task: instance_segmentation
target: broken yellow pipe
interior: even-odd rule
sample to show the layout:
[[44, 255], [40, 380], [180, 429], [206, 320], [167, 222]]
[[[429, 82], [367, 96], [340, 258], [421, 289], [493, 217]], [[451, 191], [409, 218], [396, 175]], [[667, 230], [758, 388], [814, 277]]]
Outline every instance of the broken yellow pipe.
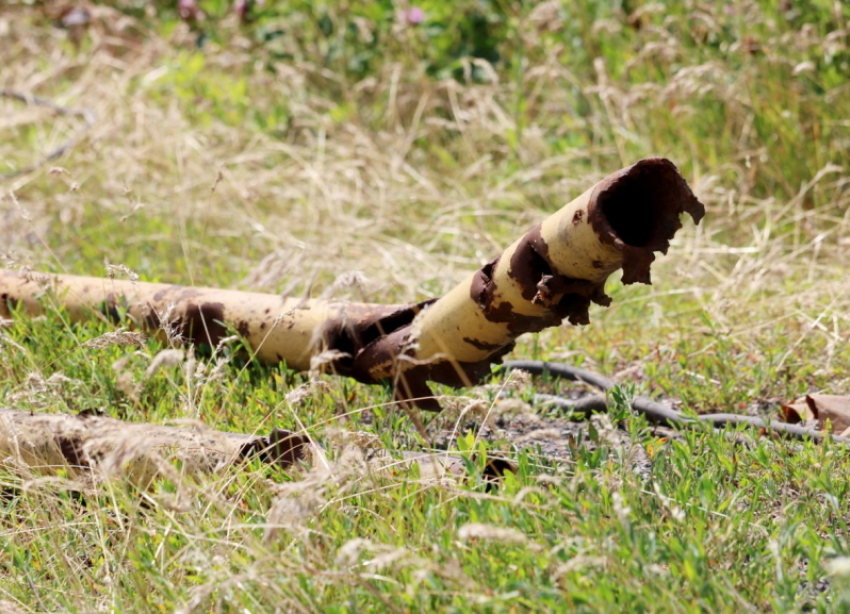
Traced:
[[107, 278], [38, 273], [23, 273], [0, 269], [0, 316], [10, 318], [18, 309], [35, 316], [45, 312], [46, 298], [55, 297], [75, 323], [102, 317], [116, 323], [128, 321], [132, 326], [180, 341], [214, 347], [227, 336], [238, 333], [246, 340], [259, 360], [271, 363], [286, 362], [291, 369], [305, 371], [311, 369], [311, 359], [322, 346], [322, 341], [341, 351], [348, 348], [340, 336], [360, 337], [380, 334], [366, 330], [376, 320], [391, 320], [394, 316], [409, 321], [418, 310], [416, 305], [380, 305], [282, 297], [278, 295]]
[[233, 330], [245, 338], [261, 361], [284, 362], [293, 369], [311, 369], [311, 358], [329, 349], [329, 365], [337, 373], [365, 383], [394, 382], [398, 398], [428, 410], [440, 409], [426, 383], [432, 381], [457, 387], [477, 382], [511, 349], [517, 336], [560, 324], [565, 318], [572, 324], [587, 324], [589, 303], [610, 304], [603, 287], [613, 271], [623, 268], [623, 283], [650, 283], [650, 266], [657, 252], [665, 253], [686, 212], [698, 223], [705, 210], [674, 165], [664, 158], [649, 158], [615, 172], [539, 224], [442, 298], [396, 306], [290, 299], [273, 295], [62, 275], [41, 276], [0, 270], [0, 315], [10, 317], [17, 307], [33, 314], [42, 313], [40, 296], [49, 291], [60, 299], [74, 320], [82, 320], [98, 313], [119, 321], [125, 313], [135, 325], [198, 344], [216, 345]]
[[417, 404], [430, 409], [437, 408], [425, 383], [426, 379], [455, 386], [470, 385], [489, 372], [490, 365], [510, 350], [517, 336], [560, 324], [565, 318], [574, 325], [589, 323], [589, 303], [611, 304], [603, 289], [607, 279], [614, 271], [623, 268], [623, 283], [650, 283], [650, 266], [657, 252], [666, 253], [675, 232], [681, 227], [680, 215], [687, 212], [698, 224], [705, 210], [675, 166], [664, 158], [648, 158], [611, 175], [549, 217], [427, 309], [411, 325], [364, 349], [359, 361], [374, 379], [396, 377], [402, 399], [423, 399]]

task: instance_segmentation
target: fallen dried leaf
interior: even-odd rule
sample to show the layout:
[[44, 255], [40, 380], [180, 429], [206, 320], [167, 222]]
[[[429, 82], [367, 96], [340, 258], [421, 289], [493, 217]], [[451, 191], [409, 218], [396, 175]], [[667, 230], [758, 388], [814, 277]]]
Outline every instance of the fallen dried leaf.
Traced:
[[785, 421], [792, 424], [811, 421], [816, 422], [817, 430], [828, 431], [845, 435], [850, 434], [850, 396], [817, 394], [813, 394], [797, 400], [792, 403], [781, 405], [781, 410]]
[[818, 426], [820, 430], [829, 430], [833, 432], [842, 432], [850, 428], [850, 397], [841, 395], [828, 395], [816, 394], [814, 395], [807, 395], [805, 399], [808, 406], [811, 411], [818, 420]]
[[788, 423], [793, 424], [798, 424], [798, 423], [816, 419], [816, 417], [809, 408], [808, 404], [803, 400], [780, 405], [783, 420]]

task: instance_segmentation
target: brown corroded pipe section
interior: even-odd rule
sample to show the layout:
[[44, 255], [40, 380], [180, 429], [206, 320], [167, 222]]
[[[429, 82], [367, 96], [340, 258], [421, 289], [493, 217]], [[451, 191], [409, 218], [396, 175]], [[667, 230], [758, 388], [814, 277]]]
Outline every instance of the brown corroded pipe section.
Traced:
[[657, 252], [666, 253], [671, 239], [681, 226], [680, 216], [687, 212], [697, 224], [704, 214], [704, 208], [670, 160], [652, 157], [614, 173], [537, 225], [498, 256], [425, 310], [412, 325], [398, 330], [364, 348], [354, 360], [354, 372], [365, 371], [374, 379], [395, 377], [401, 399], [418, 399], [417, 405], [427, 409], [439, 409], [425, 382], [429, 380], [456, 386], [473, 384], [509, 351], [517, 336], [560, 324], [566, 318], [573, 324], [588, 324], [590, 303], [608, 305], [611, 299], [604, 294], [604, 284], [612, 272], [623, 268], [623, 283], [650, 283], [650, 266]]
[[368, 343], [411, 321], [425, 303], [412, 305], [384, 305], [290, 298], [275, 295], [210, 288], [69, 275], [18, 272], [0, 269], [0, 316], [10, 318], [18, 309], [32, 315], [42, 314], [48, 301], [54, 300], [63, 306], [72, 321], [78, 322], [100, 317], [198, 345], [215, 347], [225, 337], [237, 332], [247, 341], [259, 360], [272, 363], [285, 362], [291, 369], [306, 371], [311, 368], [311, 358], [323, 349], [333, 349], [348, 355], [337, 359], [342, 370], [346, 361]]
[[[441, 479], [446, 476], [462, 477], [468, 473], [462, 458], [444, 453], [401, 451], [391, 453], [387, 450], [350, 444], [338, 450], [333, 467], [321, 446], [305, 434], [276, 429], [266, 436], [213, 430], [203, 426], [183, 427], [127, 422], [89, 411], [77, 415], [61, 414], [40, 414], [0, 407], [0, 455], [5, 459], [12, 459], [33, 473], [50, 474], [65, 471], [78, 479], [96, 476], [124, 476], [140, 487], [146, 487], [159, 477], [175, 478], [178, 473], [173, 461], [180, 461], [179, 475], [190, 476], [212, 474], [251, 459], [286, 469], [306, 465], [318, 470], [344, 469], [348, 466], [383, 474], [419, 465], [421, 478]], [[484, 472], [484, 477], [499, 477], [507, 469], [515, 470], [511, 463], [502, 459], [488, 459]]]
[[432, 381], [457, 387], [477, 382], [511, 349], [517, 336], [560, 324], [565, 318], [572, 324], [587, 324], [590, 303], [610, 304], [603, 287], [610, 274], [622, 267], [624, 283], [650, 283], [650, 266], [657, 252], [665, 253], [686, 212], [698, 223], [705, 210], [674, 165], [664, 158], [649, 158], [612, 174], [535, 227], [442, 298], [409, 305], [381, 305], [294, 299], [265, 294], [62, 275], [33, 275], [0, 270], [0, 315], [10, 317], [17, 308], [33, 314], [42, 313], [44, 294], [58, 298], [75, 321], [99, 315], [119, 322], [126, 318], [137, 326], [201, 345], [216, 345], [233, 330], [243, 336], [261, 361], [286, 362], [292, 369], [311, 369], [311, 358], [323, 350], [335, 350], [329, 366], [337, 372], [365, 383], [394, 382], [398, 398], [428, 410], [440, 409], [426, 383]]
[[146, 486], [157, 476], [174, 472], [172, 461], [179, 460], [184, 475], [208, 474], [250, 458], [258, 458], [263, 462], [287, 468], [300, 462], [311, 464], [324, 461], [323, 451], [305, 435], [277, 429], [265, 436], [218, 431], [206, 428], [188, 428], [127, 422], [88, 411], [78, 415], [58, 414], [43, 414], [0, 408], [0, 454], [5, 458], [12, 458], [35, 471], [50, 473], [67, 468], [76, 476], [85, 476], [97, 469], [113, 474], [125, 475], [138, 484]]

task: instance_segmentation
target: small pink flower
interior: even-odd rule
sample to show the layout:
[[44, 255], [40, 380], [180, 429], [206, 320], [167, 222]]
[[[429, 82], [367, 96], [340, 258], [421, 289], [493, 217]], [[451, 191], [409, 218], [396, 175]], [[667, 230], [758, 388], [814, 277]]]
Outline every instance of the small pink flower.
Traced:
[[177, 7], [178, 13], [181, 19], [185, 21], [194, 21], [198, 16], [200, 11], [196, 1], [194, 0], [178, 0]]
[[251, 11], [252, 7], [260, 7], [264, 4], [264, 0], [236, 0], [233, 5], [233, 9], [241, 21], [247, 21], [251, 16]]
[[424, 11], [420, 7], [414, 6], [404, 11], [403, 18], [406, 23], [411, 26], [416, 26], [420, 24], [424, 21], [425, 17]]

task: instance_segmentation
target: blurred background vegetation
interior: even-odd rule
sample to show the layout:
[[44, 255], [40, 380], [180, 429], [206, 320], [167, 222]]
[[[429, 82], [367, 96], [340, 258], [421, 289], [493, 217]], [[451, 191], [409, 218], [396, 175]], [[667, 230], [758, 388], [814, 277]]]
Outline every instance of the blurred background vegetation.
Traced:
[[[725, 230], [771, 223], [781, 232], [801, 226], [811, 234], [824, 229], [805, 210], [840, 215], [846, 203], [846, 182], [828, 176], [845, 163], [850, 134], [847, 76], [850, 69], [847, 34], [848, 4], [830, 1], [641, 2], [629, 1], [525, 2], [505, 0], [330, 2], [237, 0], [127, 0], [89, 4], [11, 0], [6, 10], [40, 8], [43, 22], [65, 29], [83, 54], [132, 19], [137, 36], [149, 28], [165, 39], [180, 38], [182, 52], [165, 59], [169, 73], [155, 82], [160, 95], [175, 97], [202, 121], [245, 126], [285, 140], [295, 139], [306, 120], [300, 108], [321, 105], [335, 125], [322, 126], [328, 132], [351, 123], [372, 132], [408, 126], [424, 118], [431, 129], [416, 132], [410, 146], [429, 168], [452, 171], [487, 154], [490, 175], [504, 175], [558, 156], [570, 156], [570, 164], [544, 167], [534, 181], [542, 185], [587, 171], [617, 168], [652, 153], [670, 156], [699, 185], [707, 199], [725, 203]], [[297, 89], [260, 94], [248, 81], [260, 70], [279, 83], [297, 79]], [[490, 98], [489, 123], [469, 126], [469, 106]], [[795, 204], [779, 219], [769, 217], [774, 211], [749, 206], [755, 198]], [[207, 65], [214, 57], [227, 64], [216, 69]]]

